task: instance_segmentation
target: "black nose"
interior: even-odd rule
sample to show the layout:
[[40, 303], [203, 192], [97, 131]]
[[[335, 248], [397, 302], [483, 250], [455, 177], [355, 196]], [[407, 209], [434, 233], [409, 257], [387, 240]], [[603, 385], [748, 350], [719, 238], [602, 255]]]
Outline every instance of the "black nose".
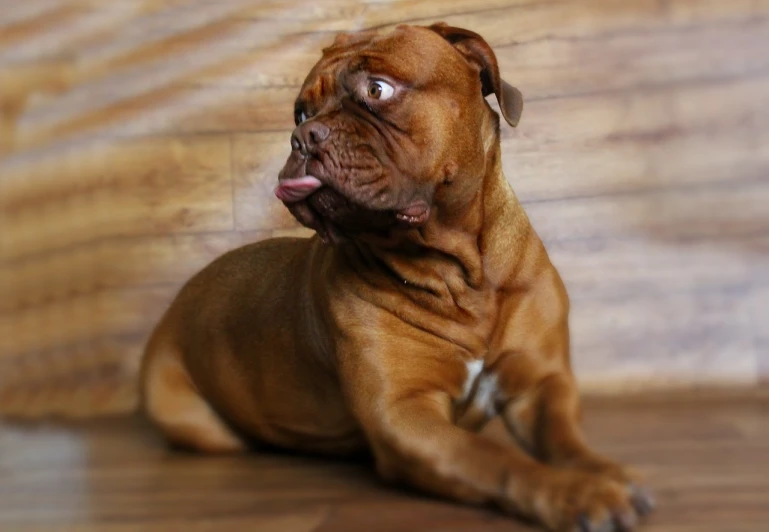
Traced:
[[291, 146], [294, 151], [300, 151], [303, 155], [307, 155], [313, 152], [313, 150], [327, 139], [330, 133], [330, 129], [325, 125], [316, 121], [309, 121], [297, 126], [291, 137]]

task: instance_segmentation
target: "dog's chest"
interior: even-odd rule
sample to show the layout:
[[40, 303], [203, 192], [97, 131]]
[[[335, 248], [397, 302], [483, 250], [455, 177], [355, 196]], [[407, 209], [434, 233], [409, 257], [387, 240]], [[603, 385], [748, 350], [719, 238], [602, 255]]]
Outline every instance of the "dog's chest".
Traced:
[[484, 421], [496, 415], [496, 406], [499, 400], [499, 395], [497, 379], [495, 374], [484, 371], [482, 360], [474, 360], [466, 363], [466, 376], [463, 385], [462, 394], [457, 403], [463, 417], [467, 415], [477, 422]]

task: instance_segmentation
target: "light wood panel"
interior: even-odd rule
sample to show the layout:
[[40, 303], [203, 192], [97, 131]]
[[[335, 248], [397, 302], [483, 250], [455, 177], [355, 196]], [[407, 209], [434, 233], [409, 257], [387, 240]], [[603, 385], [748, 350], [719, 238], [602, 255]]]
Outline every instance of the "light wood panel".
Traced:
[[496, 50], [504, 77], [521, 88], [527, 103], [518, 129], [503, 128], [503, 167], [567, 282], [572, 299], [575, 367], [587, 393], [709, 385], [755, 386], [769, 379], [769, 148], [769, 0], [580, 0], [560, 3], [543, 0], [368, 1], [132, 0], [26, 0], [0, 9], [0, 412], [35, 415], [53, 412], [76, 415], [131, 409], [135, 403], [135, 369], [147, 333], [182, 282], [216, 256], [243, 243], [280, 234], [304, 234], [271, 192], [288, 151], [293, 101], [305, 74], [337, 31], [442, 20], [481, 32]]

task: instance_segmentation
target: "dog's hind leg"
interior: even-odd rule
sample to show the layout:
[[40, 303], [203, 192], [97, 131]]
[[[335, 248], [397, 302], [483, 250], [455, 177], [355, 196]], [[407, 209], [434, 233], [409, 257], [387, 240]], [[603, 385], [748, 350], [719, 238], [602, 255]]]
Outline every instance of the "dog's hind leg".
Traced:
[[159, 428], [171, 443], [187, 449], [211, 453], [228, 453], [243, 452], [248, 449], [246, 443], [231, 430], [199, 393], [183, 364], [181, 353], [174, 343], [153, 338], [148, 347], [144, 357], [141, 380], [143, 407], [150, 420]]

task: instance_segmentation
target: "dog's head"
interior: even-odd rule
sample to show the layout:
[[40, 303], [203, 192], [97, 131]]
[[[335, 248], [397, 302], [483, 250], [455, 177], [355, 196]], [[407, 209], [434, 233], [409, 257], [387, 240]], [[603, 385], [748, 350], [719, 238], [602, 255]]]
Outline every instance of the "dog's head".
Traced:
[[471, 200], [479, 191], [490, 143], [483, 133], [492, 122], [495, 133], [499, 122], [484, 98], [494, 93], [506, 122], [515, 127], [520, 117], [523, 102], [519, 91], [501, 80], [497, 62], [492, 49], [477, 33], [439, 23], [429, 27], [401, 26], [385, 36], [369, 32], [339, 35], [307, 76], [295, 104], [296, 128], [291, 137], [292, 152], [280, 174], [276, 194], [302, 224], [316, 230], [324, 240], [335, 242], [365, 231], [385, 231], [400, 227], [407, 228], [424, 224], [435, 209], [449, 210]]

